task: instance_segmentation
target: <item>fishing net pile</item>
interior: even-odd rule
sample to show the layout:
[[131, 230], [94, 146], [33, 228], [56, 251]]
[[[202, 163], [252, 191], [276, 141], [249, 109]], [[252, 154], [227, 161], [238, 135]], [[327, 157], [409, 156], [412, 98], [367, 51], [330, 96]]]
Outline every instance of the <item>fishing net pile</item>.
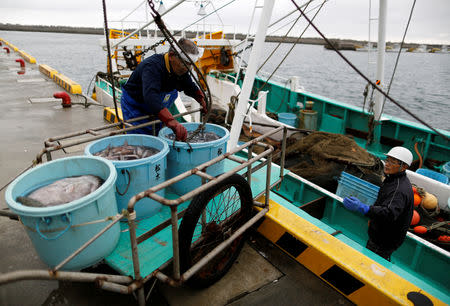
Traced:
[[343, 135], [324, 132], [315, 132], [307, 136], [297, 135], [291, 136], [286, 150], [286, 168], [299, 175], [328, 190], [335, 192], [337, 185], [337, 181], [342, 171], [349, 173], [380, 186], [383, 172], [383, 166], [380, 159], [367, 152], [366, 150], [357, 145], [355, 141], [347, 136]]

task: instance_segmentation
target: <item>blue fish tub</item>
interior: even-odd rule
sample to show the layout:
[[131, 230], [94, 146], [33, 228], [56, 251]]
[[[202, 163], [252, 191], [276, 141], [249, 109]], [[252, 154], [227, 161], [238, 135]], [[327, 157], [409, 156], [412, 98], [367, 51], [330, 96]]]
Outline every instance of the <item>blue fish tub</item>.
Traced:
[[[225, 153], [227, 142], [230, 136], [229, 131], [221, 126], [207, 123], [204, 132], [211, 132], [216, 134], [220, 138], [216, 140], [200, 143], [189, 143], [171, 140], [168, 135], [173, 134], [172, 130], [166, 127], [161, 129], [158, 136], [165, 141], [169, 145], [170, 151], [168, 155], [168, 160], [167, 175], [169, 179], [194, 168]], [[200, 186], [201, 184], [201, 177], [194, 175], [174, 184], [171, 187], [177, 194], [182, 195]], [[218, 176], [224, 172], [224, 160], [207, 168], [206, 172], [213, 176]], [[188, 132], [192, 132], [196, 130], [200, 124], [198, 123], [182, 123]]]
[[[116, 160], [111, 161], [117, 170], [118, 179], [115, 186], [118, 210], [121, 211], [127, 208], [129, 200], [135, 195], [165, 181], [166, 176], [167, 156], [169, 149], [168, 144], [157, 137], [145, 135], [133, 134], [128, 135], [120, 135], [103, 138], [88, 145], [85, 149], [85, 155], [92, 155], [105, 149], [109, 146], [116, 147], [123, 145], [126, 141], [130, 146], [143, 146], [152, 148], [158, 150], [159, 152], [148, 157], [139, 159], [122, 161]], [[152, 216], [161, 210], [162, 204], [149, 198], [145, 197], [135, 204], [136, 218], [140, 219]], [[161, 196], [164, 196], [164, 189], [156, 193]]]
[[[109, 217], [118, 215], [114, 187], [117, 176], [113, 163], [103, 159], [95, 157], [78, 156], [59, 159], [43, 164], [27, 171], [14, 180], [6, 190], [5, 199], [10, 209], [18, 215], [39, 256], [44, 263], [53, 268], [75, 251], [111, 222]], [[27, 196], [30, 192], [64, 178], [91, 174], [100, 177], [104, 182], [99, 188], [87, 195], [71, 202], [55, 206], [43, 207], [31, 207], [23, 205], [15, 200], [20, 196]], [[98, 262], [111, 253], [117, 244], [120, 233], [120, 227], [118, 222], [64, 266], [61, 270], [79, 270], [90, 266]]]
[[297, 115], [292, 113], [279, 113], [278, 116], [278, 121], [291, 126], [294, 127], [298, 126], [297, 125]]

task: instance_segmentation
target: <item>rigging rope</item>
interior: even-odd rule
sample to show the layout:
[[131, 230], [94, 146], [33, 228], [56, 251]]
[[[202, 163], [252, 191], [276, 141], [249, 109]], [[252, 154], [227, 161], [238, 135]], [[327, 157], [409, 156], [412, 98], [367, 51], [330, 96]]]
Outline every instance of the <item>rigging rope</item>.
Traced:
[[301, 17], [301, 15], [299, 15], [295, 20], [291, 27], [289, 29], [281, 40], [282, 41], [279, 41], [277, 45], [272, 51], [262, 64], [261, 64], [256, 73], [258, 73], [263, 67], [267, 62], [273, 55], [280, 46], [286, 39], [288, 35], [293, 28]]
[[123, 122], [123, 121], [118, 115], [118, 109], [117, 105], [115, 87], [112, 69], [112, 65], [111, 52], [109, 38], [109, 32], [107, 18], [106, 5], [105, 0], [102, 1], [103, 5], [104, 23], [104, 24], [106, 40], [108, 56], [109, 72], [109, 74], [112, 85], [113, 100], [115, 109], [115, 114], [117, 119], [121, 122]]
[[438, 131], [430, 125], [411, 112], [394, 99], [387, 94], [373, 82], [356, 67], [333, 45], [330, 41], [312, 22], [306, 15], [303, 11], [297, 4], [295, 0], [291, 0], [291, 1], [305, 18], [317, 32], [325, 41], [349, 66], [371, 85], [379, 92], [401, 109], [418, 121], [430, 129], [443, 138], [448, 141], [450, 138], [444, 135]]
[[[388, 86], [387, 95], [389, 95], [392, 83], [395, 75], [401, 52], [404, 42], [409, 26], [415, 6], [416, 0], [414, 0], [411, 9], [409, 17], [405, 30], [401, 43], [400, 48], [397, 54], [396, 60], [393, 71], [392, 76], [390, 80], [390, 82]], [[381, 109], [381, 113], [383, 113], [384, 108], [386, 99], [386, 95], [383, 100], [382, 108]]]
[[[285, 35], [272, 52], [261, 65], [258, 69], [257, 72], [258, 73], [271, 57], [279, 47], [285, 40], [292, 29], [301, 17], [301, 13], [294, 21], [294, 19], [290, 21], [285, 25], [273, 32], [271, 33], [274, 33], [284, 27], [293, 22], [294, 22], [290, 29], [289, 29]], [[310, 9], [307, 13], [309, 13], [319, 7], [320, 7], [316, 14], [320, 11], [321, 8], [327, 0], [323, 0], [325, 1], [321, 4], [316, 6]], [[312, 1], [311, 1], [304, 5], [305, 10]], [[307, 28], [306, 28], [302, 34], [301, 33], [300, 37], [303, 35]], [[299, 40], [298, 38], [294, 44], [295, 45]], [[289, 54], [292, 50], [291, 50], [287, 53]], [[313, 21], [315, 17], [316, 16], [314, 16]]]

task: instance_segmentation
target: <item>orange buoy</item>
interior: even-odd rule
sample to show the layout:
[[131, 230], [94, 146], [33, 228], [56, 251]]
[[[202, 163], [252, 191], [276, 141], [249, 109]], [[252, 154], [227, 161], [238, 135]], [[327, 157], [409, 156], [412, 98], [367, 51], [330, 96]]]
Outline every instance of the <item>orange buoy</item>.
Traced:
[[414, 206], [417, 207], [422, 201], [422, 199], [419, 194], [415, 193], [414, 194]]
[[416, 210], [415, 211], [414, 209], [413, 214], [410, 225], [417, 225], [420, 221], [420, 216]]
[[414, 232], [418, 234], [425, 234], [427, 232], [427, 228], [423, 226], [418, 226], [414, 227]]
[[442, 235], [438, 237], [438, 241], [445, 242], [450, 242], [450, 236], [446, 235]]

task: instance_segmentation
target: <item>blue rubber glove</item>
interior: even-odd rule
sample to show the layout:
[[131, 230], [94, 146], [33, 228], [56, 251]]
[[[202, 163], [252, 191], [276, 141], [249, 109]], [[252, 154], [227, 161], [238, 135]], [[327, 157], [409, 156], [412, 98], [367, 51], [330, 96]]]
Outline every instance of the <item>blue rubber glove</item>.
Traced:
[[358, 199], [355, 197], [347, 197], [343, 199], [343, 205], [349, 210], [353, 211], [358, 212], [364, 215], [367, 214], [368, 210], [369, 210], [369, 206], [363, 203]]

